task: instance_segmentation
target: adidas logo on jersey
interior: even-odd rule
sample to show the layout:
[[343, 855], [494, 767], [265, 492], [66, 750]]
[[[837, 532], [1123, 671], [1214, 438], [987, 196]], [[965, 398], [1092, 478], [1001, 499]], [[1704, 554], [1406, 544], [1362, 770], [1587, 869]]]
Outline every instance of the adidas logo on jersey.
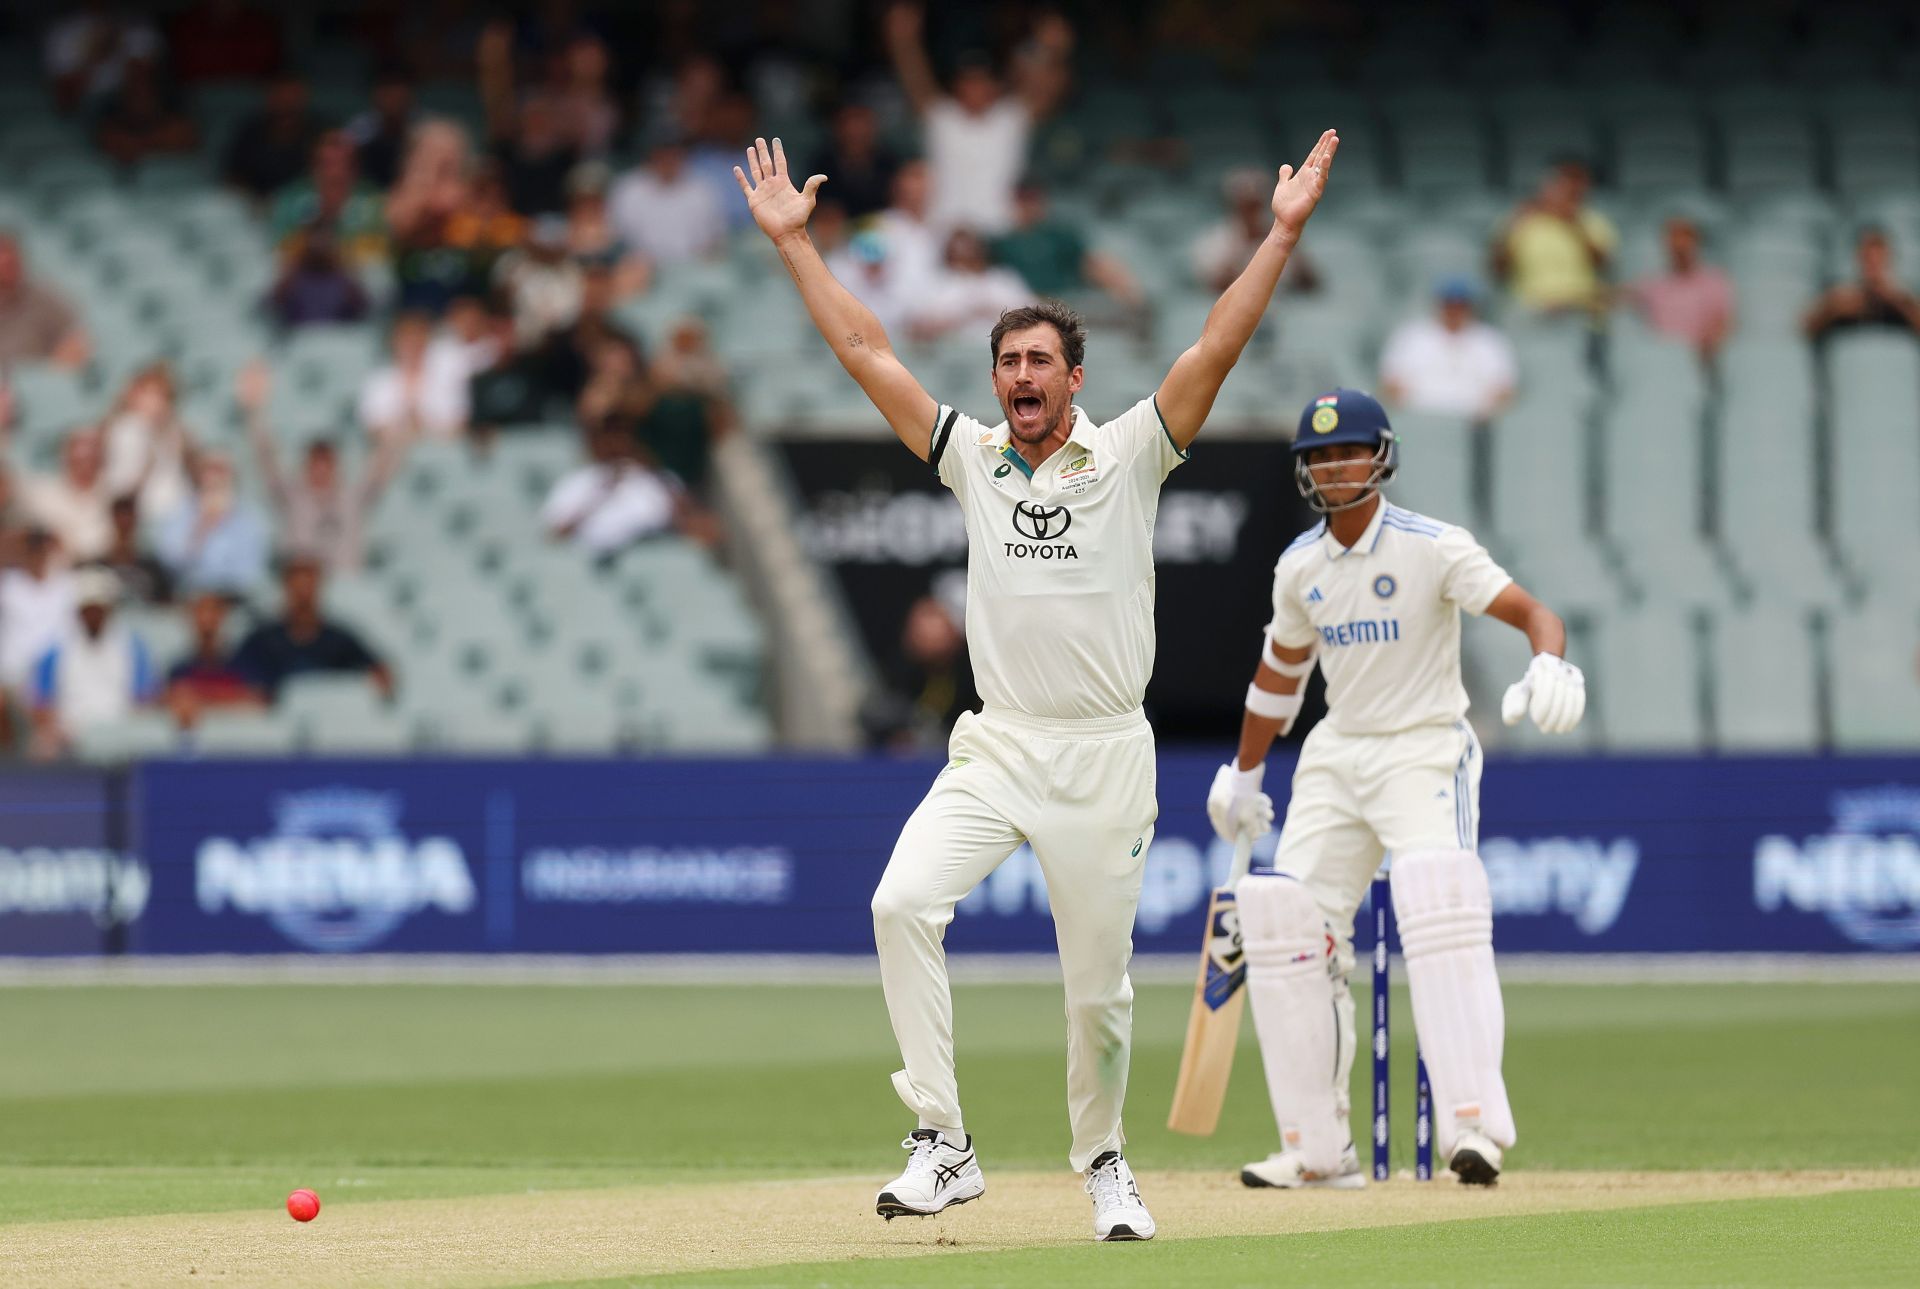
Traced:
[[1317, 603], [1322, 602], [1324, 598], [1319, 588], [1315, 586], [1310, 591], [1306, 598], [1307, 602], [1312, 603]]

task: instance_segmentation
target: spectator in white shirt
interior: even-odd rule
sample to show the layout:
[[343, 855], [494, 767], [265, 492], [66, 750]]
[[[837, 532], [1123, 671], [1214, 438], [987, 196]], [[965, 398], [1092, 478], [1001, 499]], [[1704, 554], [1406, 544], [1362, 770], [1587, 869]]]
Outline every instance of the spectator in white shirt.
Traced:
[[909, 306], [910, 328], [919, 339], [934, 339], [953, 331], [989, 327], [1004, 311], [1035, 302], [1035, 295], [1019, 275], [1010, 269], [993, 267], [985, 243], [971, 231], [963, 229], [952, 233], [947, 242], [944, 266]]
[[432, 323], [423, 313], [401, 313], [392, 324], [390, 341], [393, 363], [370, 374], [360, 395], [359, 414], [364, 428], [377, 437], [395, 433], [416, 434], [425, 439], [455, 439], [466, 434], [469, 415], [469, 369], [452, 351], [431, 349]]
[[664, 131], [657, 135], [646, 164], [628, 173], [613, 186], [609, 207], [612, 223], [625, 244], [660, 265], [684, 262], [707, 256], [720, 247], [726, 226], [726, 214], [716, 189], [688, 169], [685, 143], [677, 132]]
[[33, 726], [32, 754], [38, 759], [53, 759], [67, 754], [75, 735], [90, 727], [122, 720], [158, 697], [153, 666], [144, 642], [113, 618], [120, 591], [118, 580], [110, 570], [90, 567], [73, 575], [76, 610], [55, 642], [35, 663], [29, 692]]
[[[1199, 235], [1190, 250], [1192, 272], [1198, 284], [1209, 292], [1222, 292], [1243, 272], [1265, 239], [1274, 221], [1270, 203], [1273, 181], [1269, 174], [1251, 168], [1235, 170], [1225, 177], [1222, 192], [1229, 211], [1224, 218]], [[1319, 275], [1297, 248], [1287, 261], [1279, 282], [1279, 289], [1298, 295], [1319, 290]]]
[[9, 692], [19, 692], [30, 677], [33, 666], [43, 654], [57, 642], [73, 616], [75, 605], [72, 575], [54, 561], [55, 538], [44, 528], [30, 528], [25, 537], [23, 565], [0, 572], [0, 682]]
[[892, 202], [871, 223], [885, 243], [885, 257], [901, 290], [910, 294], [923, 288], [940, 269], [945, 243], [930, 220], [930, 169], [925, 161], [915, 160], [902, 165], [892, 183]]
[[1014, 224], [1014, 187], [1026, 168], [1033, 125], [1052, 111], [1066, 90], [1074, 36], [1071, 26], [1058, 13], [1043, 16], [1016, 55], [1010, 94], [986, 59], [973, 54], [963, 59], [953, 78], [951, 94], [942, 92], [923, 42], [924, 11], [918, 3], [898, 3], [885, 16], [885, 35], [892, 63], [914, 110], [923, 120], [926, 150], [933, 174], [932, 222], [943, 231], [966, 225], [987, 236], [1002, 233]]
[[1382, 388], [1387, 402], [1418, 412], [1459, 417], [1475, 422], [1489, 421], [1511, 401], [1517, 379], [1513, 349], [1501, 331], [1475, 318], [1475, 285], [1464, 277], [1450, 277], [1437, 285], [1435, 314], [1403, 323], [1391, 336], [1382, 357]]
[[543, 506], [540, 519], [552, 540], [570, 542], [597, 558], [610, 555], [643, 538], [672, 530], [681, 505], [681, 489], [672, 477], [649, 468], [638, 459], [630, 428], [617, 417], [609, 417], [594, 431], [591, 441], [592, 462], [557, 480]]
[[50, 530], [59, 543], [61, 559], [76, 563], [95, 559], [105, 552], [112, 540], [110, 509], [111, 495], [104, 480], [102, 434], [97, 428], [87, 428], [71, 432], [63, 447], [61, 472], [57, 475], [30, 477], [23, 488], [25, 507], [35, 521]]
[[135, 373], [124, 390], [114, 412], [110, 413], [104, 428], [104, 486], [109, 497], [136, 496], [142, 520], [152, 522], [170, 513], [190, 491], [187, 470], [193, 442], [177, 416], [176, 391], [170, 367], [159, 361]]

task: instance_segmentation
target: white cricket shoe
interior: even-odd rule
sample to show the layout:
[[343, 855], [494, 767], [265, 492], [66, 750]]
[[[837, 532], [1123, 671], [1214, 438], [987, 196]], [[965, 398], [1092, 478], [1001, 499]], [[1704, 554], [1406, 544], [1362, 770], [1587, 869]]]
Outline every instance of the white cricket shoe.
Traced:
[[1244, 1165], [1240, 1176], [1244, 1185], [1254, 1188], [1304, 1189], [1308, 1188], [1363, 1189], [1368, 1183], [1354, 1145], [1350, 1141], [1343, 1150], [1338, 1170], [1329, 1174], [1318, 1174], [1307, 1168], [1301, 1155], [1292, 1151], [1276, 1152], [1265, 1159]]
[[1500, 1147], [1477, 1131], [1465, 1130], [1460, 1134], [1447, 1165], [1457, 1176], [1462, 1184], [1492, 1186], [1497, 1183], [1503, 1160], [1503, 1153]]
[[1140, 1196], [1136, 1181], [1124, 1159], [1118, 1152], [1108, 1151], [1094, 1160], [1086, 1175], [1085, 1188], [1093, 1200], [1095, 1237], [1097, 1241], [1151, 1240], [1155, 1233], [1155, 1225]]
[[900, 1145], [912, 1152], [903, 1172], [877, 1195], [876, 1212], [889, 1221], [898, 1216], [928, 1216], [980, 1197], [985, 1191], [984, 1178], [972, 1148], [970, 1134], [958, 1145], [932, 1129], [915, 1129]]

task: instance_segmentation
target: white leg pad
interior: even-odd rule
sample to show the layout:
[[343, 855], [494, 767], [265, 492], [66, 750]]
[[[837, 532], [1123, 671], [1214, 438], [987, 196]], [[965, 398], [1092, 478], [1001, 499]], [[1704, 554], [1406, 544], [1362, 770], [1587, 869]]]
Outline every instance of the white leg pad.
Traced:
[[[1334, 1086], [1342, 1047], [1329, 964], [1331, 938], [1323, 915], [1309, 890], [1293, 878], [1266, 873], [1242, 878], [1236, 889], [1248, 975], [1248, 996], [1260, 1044], [1270, 1098], [1284, 1149], [1299, 1153], [1307, 1170], [1322, 1174], [1336, 1173], [1348, 1140]], [[1345, 1046], [1351, 1063], [1351, 1039]]]
[[1515, 1144], [1516, 1131], [1503, 1077], [1504, 1009], [1493, 957], [1491, 898], [1484, 867], [1476, 854], [1461, 850], [1429, 850], [1394, 855], [1391, 868], [1392, 892], [1418, 1033], [1433, 1092], [1436, 1142], [1442, 1159], [1450, 1158], [1461, 1130], [1480, 1132], [1505, 1150]]

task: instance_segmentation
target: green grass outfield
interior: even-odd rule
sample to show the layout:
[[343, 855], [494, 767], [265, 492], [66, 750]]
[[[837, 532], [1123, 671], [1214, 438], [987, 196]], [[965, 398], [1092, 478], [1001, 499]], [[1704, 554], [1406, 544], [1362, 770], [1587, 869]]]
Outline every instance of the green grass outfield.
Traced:
[[[11, 987], [0, 993], [0, 1256], [9, 1231], [61, 1220], [276, 1210], [288, 1189], [312, 1185], [328, 1207], [314, 1229], [355, 1205], [440, 1197], [760, 1179], [890, 1176], [908, 1120], [886, 1081], [897, 1059], [876, 986], [734, 985]], [[1510, 1162], [1517, 1186], [1530, 1170], [1920, 1169], [1920, 989], [1908, 984], [1510, 986], [1507, 1072], [1523, 1137]], [[1850, 1283], [1920, 1279], [1920, 1190], [1898, 1189], [1591, 1212], [1529, 1214], [1361, 1230], [1160, 1241], [1126, 1261], [1092, 1245], [942, 1254], [942, 1284], [1216, 1284], [1283, 1274], [1291, 1283]], [[1052, 1169], [1067, 1192], [1062, 1003], [1056, 986], [968, 985], [955, 991], [961, 1083], [990, 1184], [997, 1172]], [[1249, 1026], [1219, 1135], [1183, 1138], [1163, 1129], [1191, 989], [1148, 985], [1138, 991], [1128, 1154], [1138, 1167], [1228, 1173], [1271, 1148], [1272, 1124]], [[808, 1261], [697, 1275], [675, 1283], [884, 1284], [932, 1271], [923, 1264]], [[1410, 1043], [1402, 1042], [1396, 1109], [1398, 1163], [1411, 1163]], [[1368, 1103], [1364, 1052], [1353, 1090], [1357, 1112]], [[1413, 1032], [1401, 998], [1397, 1034]]]

